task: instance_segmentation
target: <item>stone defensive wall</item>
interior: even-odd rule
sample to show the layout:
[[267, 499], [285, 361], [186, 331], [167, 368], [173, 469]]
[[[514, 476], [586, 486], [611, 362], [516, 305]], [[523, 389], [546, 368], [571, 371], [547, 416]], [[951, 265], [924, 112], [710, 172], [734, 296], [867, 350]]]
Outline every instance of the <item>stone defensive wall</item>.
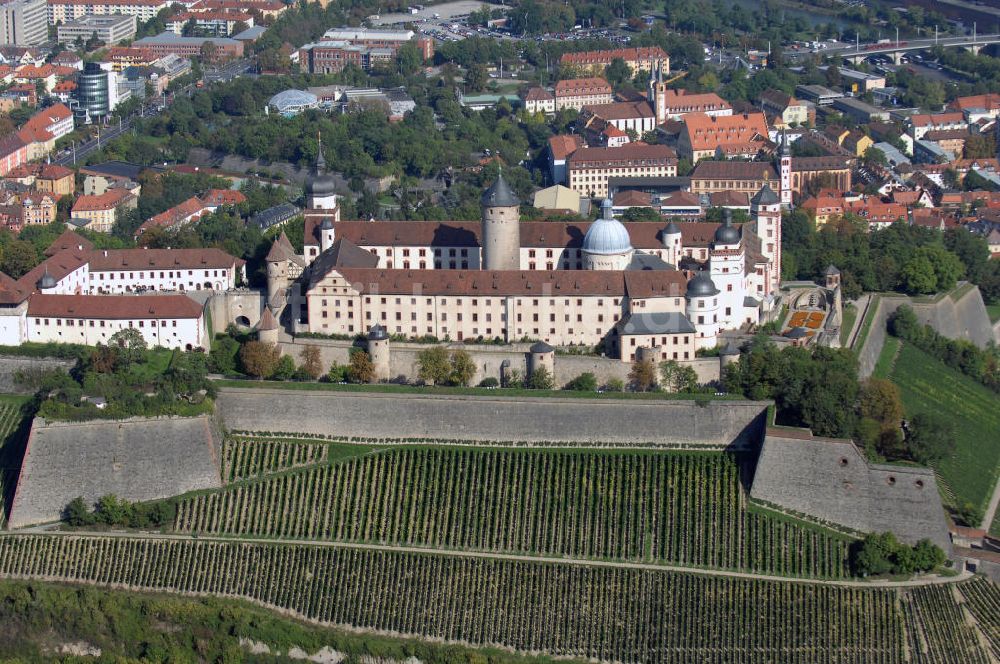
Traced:
[[921, 323], [928, 325], [947, 338], [968, 340], [983, 348], [994, 340], [994, 331], [978, 287], [964, 288], [960, 285], [956, 290], [938, 297], [932, 301], [922, 301], [918, 298], [887, 294], [880, 295], [872, 313], [872, 324], [862, 347], [857, 349], [859, 364], [859, 376], [863, 379], [871, 376], [884, 344], [887, 333], [886, 323], [890, 315], [902, 305], [910, 306]]
[[870, 532], [892, 531], [900, 540], [912, 545], [926, 537], [947, 552], [951, 547], [946, 518], [933, 472], [929, 469], [907, 466], [870, 464], [851, 441], [814, 437], [806, 430], [770, 427], [766, 434], [752, 482], [751, 497], [755, 500], [857, 531]]
[[[486, 377], [500, 378], [501, 364], [507, 360], [511, 369], [516, 371], [523, 377], [528, 376], [528, 360], [530, 343], [519, 343], [501, 346], [454, 343], [448, 348], [465, 350], [472, 357], [477, 369], [472, 381], [473, 386]], [[612, 358], [590, 355], [557, 354], [554, 358], [554, 385], [560, 387], [585, 372], [592, 372], [600, 385], [612, 379], [626, 380], [633, 364]], [[281, 341], [277, 344], [283, 354], [292, 356], [298, 364], [303, 348], [311, 345], [319, 348], [324, 367], [329, 367], [334, 362], [344, 365], [348, 364], [350, 348], [355, 344], [349, 341], [306, 338], [299, 337], [293, 341]], [[418, 374], [418, 354], [431, 345], [391, 341], [390, 346], [390, 380], [404, 379], [415, 380]], [[705, 357], [682, 363], [695, 369], [700, 383], [708, 383], [720, 379], [720, 363], [718, 357]]]
[[100, 420], [81, 422], [49, 422], [37, 417], [32, 424], [7, 528], [16, 528], [58, 520], [67, 504], [80, 495], [89, 506], [108, 493], [133, 501], [147, 501], [165, 498], [195, 490], [221, 487], [216, 427], [208, 415], [192, 418], [167, 417], [159, 418], [135, 418], [120, 421]]
[[35, 374], [39, 375], [54, 370], [62, 370], [67, 371], [75, 365], [75, 360], [54, 358], [14, 356], [0, 355], [0, 393], [30, 393], [33, 389], [19, 385], [14, 377], [20, 372], [30, 375]]
[[223, 426], [229, 430], [297, 433], [341, 437], [531, 443], [578, 443], [590, 445], [645, 446], [757, 447], [762, 436], [769, 402], [613, 399], [467, 396], [240, 388], [220, 388], [215, 408]]

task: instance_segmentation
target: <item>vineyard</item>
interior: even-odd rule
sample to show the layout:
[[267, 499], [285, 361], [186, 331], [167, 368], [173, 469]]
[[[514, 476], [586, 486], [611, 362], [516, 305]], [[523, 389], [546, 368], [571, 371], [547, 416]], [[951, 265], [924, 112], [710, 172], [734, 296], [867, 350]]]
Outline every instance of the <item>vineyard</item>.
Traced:
[[13, 494], [17, 482], [23, 450], [23, 432], [20, 426], [24, 420], [24, 405], [28, 400], [16, 397], [3, 396], [0, 400], [0, 525], [6, 524], [6, 510], [13, 498]]
[[961, 587], [963, 595], [966, 601], [966, 606], [975, 619], [986, 638], [994, 658], [1000, 659], [1000, 587], [982, 578], [976, 578]]
[[260, 477], [267, 474], [320, 463], [326, 460], [327, 448], [326, 444], [295, 441], [276, 441], [255, 439], [227, 438], [222, 445], [222, 464], [224, 480], [231, 482]]
[[961, 608], [957, 603], [952, 588], [945, 586], [916, 587], [906, 595], [904, 607], [909, 638], [914, 647], [912, 653], [912, 661], [920, 663], [963, 664], [988, 664], [990, 658], [978, 645], [973, 628], [965, 622]]
[[626, 560], [757, 571], [785, 575], [836, 578], [847, 576], [848, 540], [828, 531], [750, 510], [740, 480], [739, 459], [720, 453], [649, 453], [417, 448], [393, 449], [300, 470], [185, 499], [178, 505], [175, 530], [187, 533], [377, 543], [479, 551], [542, 554], [581, 558]]
[[[908, 601], [909, 591], [772, 581], [643, 569], [340, 548], [335, 546], [263, 544], [229, 541], [141, 539], [101, 537], [0, 536], [0, 576], [88, 582], [139, 589], [164, 590], [242, 597], [323, 623], [558, 655], [620, 662], [821, 663], [895, 664], [906, 661], [907, 640], [922, 637], [909, 626], [935, 634], [969, 637], [956, 610], [938, 610], [923, 600]], [[959, 644], [965, 657], [980, 657], [974, 637]], [[899, 607], [920, 606], [919, 619], [905, 619]], [[944, 601], [952, 592], [946, 587], [932, 590]]]

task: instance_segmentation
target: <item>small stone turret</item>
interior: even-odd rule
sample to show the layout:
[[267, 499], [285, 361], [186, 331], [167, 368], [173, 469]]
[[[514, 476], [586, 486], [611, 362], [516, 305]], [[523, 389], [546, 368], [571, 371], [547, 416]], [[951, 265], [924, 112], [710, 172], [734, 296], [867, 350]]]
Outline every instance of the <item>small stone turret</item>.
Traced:
[[391, 377], [390, 360], [390, 342], [388, 333], [384, 326], [376, 324], [370, 328], [366, 340], [367, 350], [374, 368], [374, 378], [376, 382], [387, 381]]
[[335, 239], [335, 232], [333, 224], [329, 218], [325, 218], [321, 223], [320, 228], [320, 238], [321, 252], [325, 252], [333, 246]]
[[549, 344], [540, 341], [532, 345], [529, 350], [530, 355], [529, 360], [529, 376], [533, 375], [541, 368], [545, 368], [553, 381], [555, 377], [555, 361], [554, 363], [555, 352], [554, 348]]
[[740, 350], [733, 341], [729, 341], [719, 354], [720, 360], [720, 369], [723, 370], [728, 366], [740, 360]]
[[658, 365], [662, 355], [662, 347], [658, 346], [644, 346], [636, 348], [636, 362], [641, 362], [648, 361], [652, 363], [653, 367], [653, 385], [660, 385], [660, 374]]
[[277, 343], [279, 339], [280, 326], [269, 307], [265, 305], [264, 309], [257, 327], [258, 340], [263, 343]]

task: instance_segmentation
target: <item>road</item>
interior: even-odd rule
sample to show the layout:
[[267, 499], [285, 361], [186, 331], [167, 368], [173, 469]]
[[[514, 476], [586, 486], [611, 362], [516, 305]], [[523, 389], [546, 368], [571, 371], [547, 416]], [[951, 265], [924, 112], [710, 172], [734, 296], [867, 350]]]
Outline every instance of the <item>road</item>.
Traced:
[[50, 530], [53, 525], [43, 525], [0, 534], [0, 538], [22, 535], [45, 535], [100, 538], [107, 537], [142, 540], [207, 541], [212, 542], [291, 545], [349, 549], [385, 552], [396, 552], [454, 557], [549, 563], [573, 566], [596, 567], [676, 572], [712, 576], [816, 585], [869, 588], [904, 587], [925, 586], [958, 582], [971, 577], [971, 573], [964, 571], [954, 576], [921, 576], [904, 581], [874, 580], [831, 580], [791, 577], [715, 569], [696, 568], [676, 565], [584, 559], [565, 557], [539, 556], [407, 546], [312, 540], [235, 537], [193, 536], [144, 532], [138, 533], [123, 531], [91, 532]]
[[[191, 96], [197, 88], [193, 83], [177, 90], [171, 95], [164, 98], [157, 97], [149, 100], [132, 114], [124, 118], [118, 123], [111, 123], [100, 128], [98, 136], [79, 143], [53, 157], [52, 162], [64, 166], [70, 166], [83, 161], [93, 152], [99, 149], [102, 144], [114, 139], [130, 130], [135, 120], [156, 116], [171, 104], [179, 96]], [[203, 73], [203, 80], [208, 84], [219, 82], [224, 83], [255, 71], [255, 61], [251, 58], [245, 58], [228, 63], [220, 68], [207, 69]]]
[[901, 51], [908, 51], [928, 49], [938, 46], [946, 47], [957, 46], [986, 45], [1000, 43], [1000, 35], [994, 34], [978, 35], [974, 38], [970, 35], [958, 37], [953, 37], [901, 40], [898, 47], [895, 41], [884, 44], [857, 44], [843, 43], [835, 47], [827, 47], [817, 51], [807, 50], [785, 50], [784, 55], [789, 58], [817, 53], [824, 56], [840, 55], [845, 57], [889, 54]]

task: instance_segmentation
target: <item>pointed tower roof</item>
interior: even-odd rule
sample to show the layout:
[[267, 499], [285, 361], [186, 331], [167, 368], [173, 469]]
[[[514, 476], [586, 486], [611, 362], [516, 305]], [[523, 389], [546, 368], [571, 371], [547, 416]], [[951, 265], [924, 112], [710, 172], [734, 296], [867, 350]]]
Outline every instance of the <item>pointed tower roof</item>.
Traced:
[[789, 154], [788, 151], [788, 147], [787, 134], [785, 128], [782, 128], [780, 144], [778, 150], [779, 157], [783, 157]]
[[272, 331], [278, 329], [279, 325], [269, 307], [265, 306], [258, 324], [257, 329], [258, 332], [263, 331]]
[[770, 205], [774, 205], [780, 203], [780, 200], [777, 194], [771, 188], [768, 183], [765, 183], [761, 189], [752, 197], [750, 202], [753, 206]]
[[716, 243], [729, 245], [740, 243], [740, 230], [733, 226], [732, 221], [732, 210], [726, 207], [725, 214], [725, 222], [717, 228], [714, 237]]
[[265, 260], [269, 262], [278, 262], [287, 260], [296, 254], [284, 230], [278, 238], [273, 242]]
[[36, 284], [39, 289], [47, 289], [54, 288], [57, 284], [56, 279], [49, 273], [47, 264], [46, 265], [42, 276]]
[[318, 134], [318, 145], [317, 156], [313, 172], [306, 182], [305, 190], [308, 197], [326, 197], [335, 193], [336, 183], [332, 175], [326, 174], [326, 164], [322, 146], [321, 134]]
[[481, 205], [484, 207], [512, 207], [520, 205], [520, 201], [506, 182], [501, 171], [497, 179], [483, 194], [481, 198]]

